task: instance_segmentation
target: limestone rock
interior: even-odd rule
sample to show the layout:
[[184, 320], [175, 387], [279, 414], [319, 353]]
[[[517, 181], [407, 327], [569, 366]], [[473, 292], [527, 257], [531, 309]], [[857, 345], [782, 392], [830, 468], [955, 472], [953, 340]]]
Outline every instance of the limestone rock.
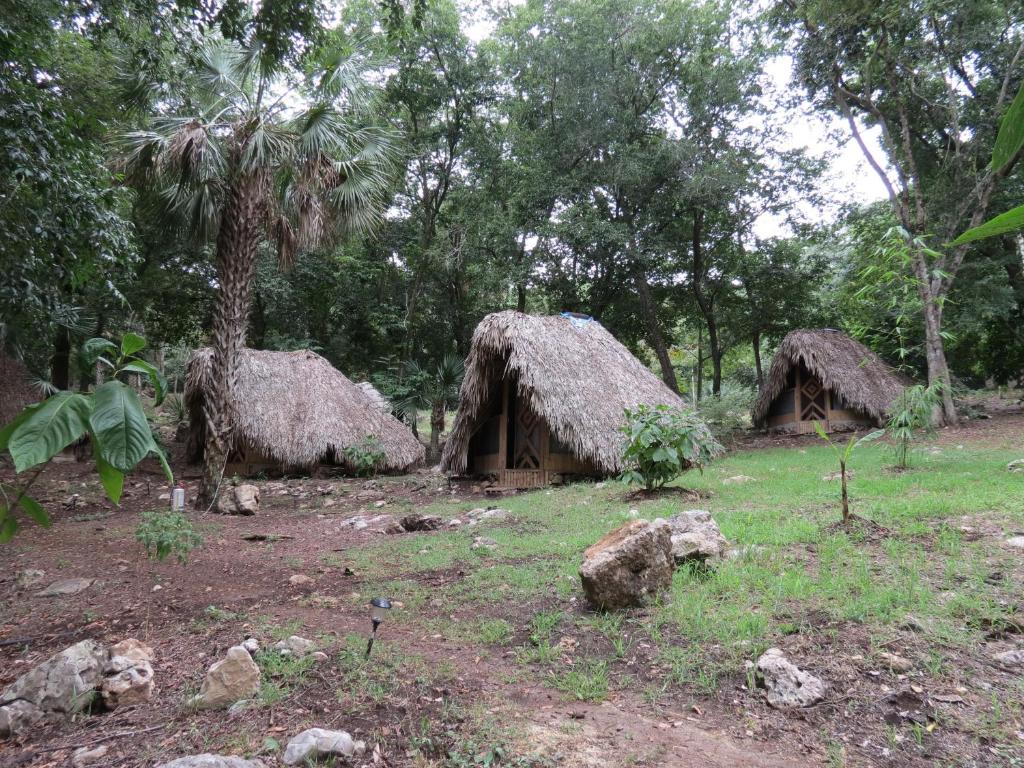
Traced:
[[672, 516], [667, 520], [671, 528], [672, 556], [677, 565], [690, 561], [706, 562], [710, 560], [718, 560], [725, 556], [729, 543], [725, 538], [709, 512], [704, 510], [687, 510]]
[[722, 481], [723, 485], [745, 484], [746, 483], [755, 481], [755, 478], [744, 475], [738, 475], [727, 478]]
[[108, 752], [108, 747], [102, 744], [95, 747], [82, 747], [76, 750], [72, 756], [72, 764], [73, 768], [84, 768], [87, 766], [99, 764], [106, 756]]
[[891, 670], [898, 673], [905, 673], [911, 671], [914, 666], [910, 660], [896, 654], [888, 652], [882, 652], [878, 654], [880, 660]]
[[507, 510], [500, 508], [476, 508], [469, 511], [466, 516], [469, 520], [471, 525], [475, 525], [480, 522], [486, 520], [498, 520], [506, 518], [509, 514]]
[[440, 529], [443, 525], [443, 521], [440, 517], [432, 515], [410, 514], [401, 518], [400, 523], [402, 529], [409, 532], [432, 531]]
[[324, 757], [334, 756], [339, 757], [350, 757], [361, 755], [365, 752], [365, 744], [361, 741], [354, 741], [350, 734], [344, 731], [334, 731], [317, 728], [305, 730], [289, 741], [282, 761], [287, 765], [304, 765], [308, 760]]
[[362, 530], [367, 529], [381, 532], [390, 533], [403, 532], [401, 525], [396, 521], [392, 515], [386, 514], [380, 514], [378, 515], [357, 515], [342, 521], [339, 527], [344, 530], [345, 529]]
[[26, 589], [36, 585], [45, 577], [45, 571], [36, 569], [25, 569], [20, 571], [16, 579], [16, 586], [21, 589]]
[[54, 655], [17, 679], [0, 694], [0, 736], [5, 736], [22, 730], [48, 713], [74, 713], [84, 709], [94, 700], [96, 688], [100, 685], [103, 666], [107, 657], [106, 650], [93, 640], [84, 640]]
[[245, 759], [235, 756], [224, 756], [206, 753], [199, 755], [179, 758], [159, 765], [154, 768], [265, 768], [265, 763], [257, 759]]
[[996, 662], [1005, 667], [1010, 668], [1017, 668], [1024, 667], [1024, 649], [1016, 649], [995, 654], [993, 657]]
[[499, 546], [497, 541], [488, 537], [478, 536], [473, 539], [471, 546], [471, 549], [476, 550], [484, 549], [489, 550], [495, 550]]
[[259, 509], [260, 493], [258, 486], [247, 484], [242, 484], [231, 489], [222, 495], [218, 502], [217, 509], [221, 514], [242, 515], [255, 515]]
[[154, 673], [151, 664], [153, 657], [153, 650], [134, 638], [129, 638], [111, 647], [109, 659], [104, 669], [105, 675], [100, 689], [103, 700], [108, 709], [114, 709], [119, 706], [139, 704], [152, 698]]
[[291, 654], [301, 657], [313, 652], [316, 648], [316, 644], [311, 640], [295, 635], [294, 635], [275, 644], [274, 648], [284, 655]]
[[71, 578], [54, 582], [44, 589], [36, 593], [36, 596], [43, 597], [73, 595], [83, 591], [94, 583], [96, 579], [80, 578]]
[[756, 672], [765, 690], [768, 703], [772, 706], [778, 708], [807, 707], [824, 700], [826, 687], [822, 680], [799, 668], [788, 660], [780, 649], [770, 648], [756, 662]]
[[1024, 535], [1018, 535], [1010, 537], [1006, 540], [1006, 544], [1011, 547], [1019, 549], [1024, 549]]
[[1007, 466], [1007, 470], [1011, 472], [1024, 472], [1024, 458], [1010, 461]]
[[191, 705], [201, 709], [224, 708], [239, 700], [254, 697], [260, 689], [261, 675], [260, 671], [247, 650], [239, 645], [229, 649], [225, 658], [213, 664], [208, 671], [198, 695], [190, 701]]
[[580, 575], [584, 591], [589, 602], [598, 609], [615, 609], [642, 605], [670, 587], [673, 572], [671, 528], [665, 520], [659, 519], [652, 522], [638, 520], [627, 523], [604, 537], [585, 551]]
[[289, 583], [293, 586], [300, 586], [310, 584], [314, 582], [314, 579], [304, 574], [294, 574], [288, 578]]
[[244, 648], [252, 655], [257, 654], [261, 648], [257, 639], [253, 637], [249, 637], [240, 645]]

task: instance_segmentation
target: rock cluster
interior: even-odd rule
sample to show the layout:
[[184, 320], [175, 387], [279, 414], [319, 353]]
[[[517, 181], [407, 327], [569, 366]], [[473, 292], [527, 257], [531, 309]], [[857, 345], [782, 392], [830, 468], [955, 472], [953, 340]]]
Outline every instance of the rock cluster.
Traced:
[[82, 711], [100, 699], [108, 709], [141, 703], [150, 699], [153, 692], [153, 651], [136, 639], [126, 639], [108, 649], [94, 640], [84, 640], [57, 653], [17, 679], [0, 694], [0, 738], [15, 735], [51, 716], [67, 715]]

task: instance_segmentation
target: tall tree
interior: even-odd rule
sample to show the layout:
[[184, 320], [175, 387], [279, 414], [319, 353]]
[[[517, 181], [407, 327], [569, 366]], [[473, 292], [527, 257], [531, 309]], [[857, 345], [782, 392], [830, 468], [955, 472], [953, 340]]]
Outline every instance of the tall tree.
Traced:
[[[988, 0], [963, 4], [952, 0], [884, 0], [872, 3], [811, 0], [783, 0], [775, 6], [776, 17], [792, 36], [801, 78], [816, 106], [841, 115], [871, 168], [882, 181], [907, 243], [908, 269], [915, 282], [922, 311], [929, 382], [943, 382], [942, 419], [956, 422], [942, 322], [946, 303], [970, 246], [948, 244], [960, 231], [983, 223], [993, 198], [1020, 160], [1020, 150], [991, 167], [988, 156], [1000, 121], [1021, 78], [1020, 64], [1024, 55], [1024, 7], [1019, 1]], [[864, 126], [878, 130], [880, 152], [866, 136]]]
[[123, 162], [131, 181], [139, 187], [159, 190], [166, 214], [190, 239], [214, 244], [218, 291], [212, 333], [214, 386], [205, 415], [205, 470], [201, 498], [213, 502], [232, 440], [239, 357], [245, 341], [259, 246], [267, 239], [275, 241], [281, 265], [290, 266], [299, 250], [350, 232], [364, 231], [374, 224], [384, 205], [392, 154], [391, 133], [374, 127], [367, 114], [371, 101], [361, 58], [344, 48], [340, 39], [322, 52], [317, 66], [303, 76], [262, 57], [260, 48], [209, 37], [200, 48], [189, 79], [163, 85], [164, 97], [148, 128], [125, 134]]

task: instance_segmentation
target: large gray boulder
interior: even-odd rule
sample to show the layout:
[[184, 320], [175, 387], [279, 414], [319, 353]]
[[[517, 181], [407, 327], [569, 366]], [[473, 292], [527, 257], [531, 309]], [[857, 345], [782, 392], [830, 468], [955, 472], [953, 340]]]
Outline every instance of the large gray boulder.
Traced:
[[17, 679], [0, 694], [0, 738], [20, 732], [51, 712], [67, 714], [81, 711], [91, 704], [102, 681], [103, 669], [107, 659], [107, 652], [103, 646], [91, 640], [84, 640], [54, 655]]
[[598, 609], [610, 610], [643, 605], [671, 587], [673, 570], [671, 528], [665, 520], [659, 519], [652, 522], [637, 520], [628, 523], [610, 533], [586, 550], [580, 572], [583, 589], [589, 602]]
[[209, 669], [200, 690], [199, 694], [190, 700], [190, 705], [202, 709], [212, 709], [225, 708], [240, 700], [250, 698], [256, 695], [260, 689], [261, 673], [248, 651], [242, 645], [230, 647], [225, 658], [213, 664]]
[[781, 708], [807, 707], [822, 701], [825, 695], [826, 687], [822, 680], [792, 664], [779, 648], [769, 648], [758, 660], [756, 664], [757, 678], [764, 688], [768, 702], [772, 707]]
[[231, 489], [222, 495], [217, 506], [219, 512], [223, 514], [238, 515], [254, 515], [258, 512], [260, 499], [260, 491], [257, 486], [250, 484], [242, 484]]
[[246, 759], [235, 756], [224, 756], [207, 753], [199, 755], [179, 758], [159, 765], [154, 768], [265, 768], [265, 764], [259, 759]]
[[708, 510], [686, 510], [672, 516], [667, 521], [671, 529], [672, 554], [675, 563], [679, 565], [689, 561], [705, 563], [723, 558], [728, 550], [729, 544]]
[[309, 761], [324, 757], [345, 757], [361, 756], [365, 751], [365, 742], [355, 741], [348, 732], [313, 728], [305, 730], [289, 741], [282, 759], [286, 765], [306, 765]]

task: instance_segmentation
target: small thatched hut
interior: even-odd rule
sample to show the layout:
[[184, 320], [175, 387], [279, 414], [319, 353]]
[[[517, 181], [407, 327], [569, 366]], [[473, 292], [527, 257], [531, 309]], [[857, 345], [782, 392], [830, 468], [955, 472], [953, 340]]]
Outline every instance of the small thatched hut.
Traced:
[[540, 317], [505, 310], [485, 317], [475, 330], [465, 368], [458, 412], [442, 456], [442, 469], [450, 473], [494, 474], [502, 487], [537, 487], [574, 475], [603, 475], [622, 471], [624, 410], [641, 404], [683, 407], [682, 400], [595, 320], [567, 315]]
[[801, 329], [790, 332], [784, 339], [775, 354], [766, 380], [751, 412], [754, 426], [780, 432], [799, 433], [813, 432], [815, 420], [827, 431], [833, 431], [882, 424], [893, 401], [907, 385], [906, 380], [866, 347], [845, 334], [832, 329], [812, 330]]
[[38, 401], [39, 397], [32, 387], [28, 371], [22, 362], [8, 355], [0, 349], [0, 426], [6, 425], [25, 407]]
[[[376, 440], [385, 458], [377, 469], [386, 472], [404, 471], [424, 458], [424, 447], [404, 424], [382, 409], [357, 386], [322, 357], [310, 351], [279, 352], [243, 350], [236, 394], [237, 420], [233, 445], [225, 475], [249, 475], [262, 471], [289, 468], [309, 470], [320, 464], [345, 464], [344, 450]], [[200, 349], [189, 360], [186, 376], [186, 399], [190, 414], [189, 458], [194, 461], [201, 460], [205, 436], [203, 400], [211, 385], [212, 350]]]

